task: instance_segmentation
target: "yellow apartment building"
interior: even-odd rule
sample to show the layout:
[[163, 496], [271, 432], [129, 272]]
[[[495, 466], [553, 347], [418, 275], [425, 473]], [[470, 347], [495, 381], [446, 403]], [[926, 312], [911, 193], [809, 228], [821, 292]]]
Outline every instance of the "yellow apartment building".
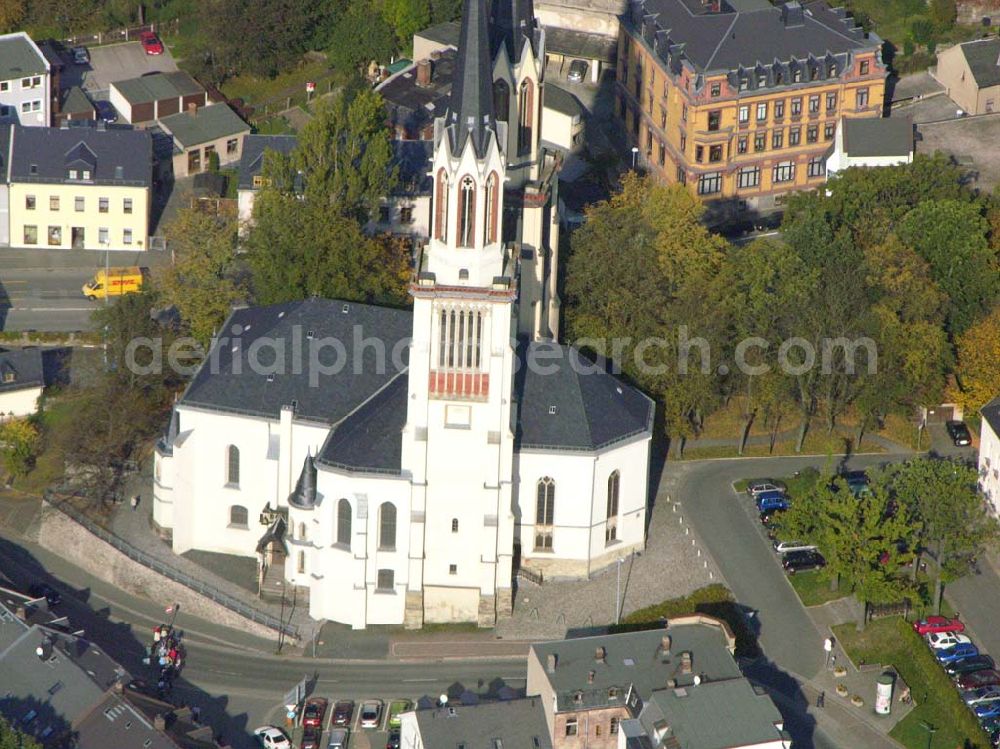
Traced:
[[4, 129], [6, 138], [0, 140], [7, 154], [7, 206], [2, 205], [4, 195], [0, 194], [0, 215], [8, 208], [8, 246], [30, 249], [36, 247], [92, 250], [131, 251], [147, 249], [152, 183], [152, 142], [148, 131], [106, 130], [88, 127], [58, 128], [32, 128], [13, 125]]
[[749, 212], [766, 212], [780, 205], [790, 191], [814, 187], [826, 180], [826, 159], [832, 149], [839, 118], [881, 117], [887, 69], [881, 59], [881, 40], [855, 26], [842, 8], [831, 8], [822, 0], [773, 4], [768, 0], [637, 0], [623, 17], [619, 40], [616, 89], [616, 113], [622, 121], [644, 167], [663, 181], [682, 183], [706, 203], [716, 220]]

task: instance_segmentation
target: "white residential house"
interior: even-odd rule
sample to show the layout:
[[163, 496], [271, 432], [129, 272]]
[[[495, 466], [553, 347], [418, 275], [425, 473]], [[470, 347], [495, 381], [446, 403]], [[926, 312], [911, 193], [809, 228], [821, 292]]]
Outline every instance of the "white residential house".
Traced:
[[[559, 159], [540, 142], [545, 36], [526, 12], [524, 21], [488, 26], [486, 0], [466, 0], [454, 87], [437, 110], [429, 171], [433, 182], [429, 237], [417, 259], [408, 311], [322, 298], [234, 311], [213, 343], [212, 352], [177, 404], [155, 459], [154, 520], [180, 554], [194, 548], [258, 558], [262, 593], [297, 586], [313, 617], [364, 627], [368, 625], [471, 621], [487, 627], [511, 612], [515, 562], [546, 576], [583, 577], [644, 546], [653, 401], [571, 348], [558, 343], [558, 179], [550, 178]], [[525, 13], [527, 0], [500, 0]]]
[[1000, 395], [984, 406], [981, 410], [982, 421], [980, 437], [979, 454], [979, 486], [984, 496], [992, 505], [994, 513], [1000, 515]]
[[249, 134], [244, 137], [238, 173], [238, 216], [242, 231], [248, 226], [252, 218], [255, 196], [265, 185], [266, 178], [263, 173], [265, 153], [270, 151], [284, 155], [290, 154], [298, 142], [295, 135], [271, 135]]
[[44, 54], [27, 33], [21, 31], [0, 36], [0, 118], [26, 126], [47, 127], [51, 124], [51, 66]]
[[914, 154], [914, 132], [912, 120], [900, 118], [841, 118], [836, 130], [833, 150], [827, 160], [827, 174], [831, 175], [851, 167], [877, 167], [912, 163]]
[[41, 350], [36, 347], [26, 349], [10, 349], [0, 351], [0, 419], [29, 416], [37, 412], [38, 402], [44, 388], [43, 366]]

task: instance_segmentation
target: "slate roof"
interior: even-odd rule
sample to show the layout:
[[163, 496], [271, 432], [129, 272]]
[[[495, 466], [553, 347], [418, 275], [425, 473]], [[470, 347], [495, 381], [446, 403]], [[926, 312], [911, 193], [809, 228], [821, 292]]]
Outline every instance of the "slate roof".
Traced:
[[912, 121], [906, 118], [846, 118], [842, 120], [843, 134], [843, 145], [845, 153], [851, 157], [906, 156], [914, 150], [914, 137]]
[[1000, 436], [1000, 395], [986, 404], [980, 411], [983, 418], [996, 435]]
[[7, 81], [30, 75], [38, 75], [47, 73], [46, 60], [25, 32], [17, 32], [0, 36], [0, 80]]
[[461, 30], [461, 25], [459, 21], [449, 21], [426, 28], [416, 33], [417, 36], [436, 42], [457, 47], [459, 41]]
[[83, 113], [94, 114], [94, 105], [79, 86], [73, 86], [60, 93], [61, 99], [60, 112], [63, 114], [81, 114]]
[[986, 39], [967, 42], [960, 45], [961, 49], [978, 87], [983, 88], [1000, 85], [1000, 38], [996, 37]]
[[[152, 142], [149, 133], [141, 130], [124, 129], [68, 128], [47, 128], [10, 125], [13, 142], [10, 181], [25, 183], [69, 183], [67, 160], [80, 151], [79, 147], [82, 143], [97, 158], [91, 181], [82, 184], [137, 186], [150, 186], [152, 181]], [[120, 177], [116, 167], [121, 167]]]
[[431, 80], [429, 86], [417, 86], [416, 81], [416, 68], [413, 67], [386, 80], [376, 89], [383, 98], [391, 127], [402, 126], [414, 137], [437, 117], [443, 116], [446, 109], [454, 75], [456, 60], [456, 52], [452, 49], [442, 50], [438, 59], [432, 61]]
[[401, 434], [407, 415], [408, 377], [405, 373], [397, 376], [384, 388], [333, 429], [319, 453], [317, 463], [324, 466], [365, 473], [398, 474], [401, 470], [402, 440]]
[[433, 749], [455, 749], [463, 746], [467, 749], [548, 749], [552, 748], [541, 700], [538, 696], [523, 699], [473, 705], [462, 705], [415, 711], [415, 715], [423, 746]]
[[[701, 675], [704, 680], [738, 679], [742, 675], [728, 647], [727, 636], [720, 626], [704, 623], [684, 623], [658, 629], [611, 635], [603, 635], [532, 644], [529, 657], [537, 658], [545, 677], [551, 685], [556, 697], [557, 711], [588, 709], [624, 704], [629, 687], [634, 687], [639, 697], [645, 700], [653, 691], [664, 688], [668, 679], [675, 679], [678, 686], [692, 686], [694, 675]], [[692, 674], [681, 674], [681, 652], [691, 652]], [[555, 672], [549, 673], [547, 667], [549, 654], [556, 654]], [[669, 653], [664, 653], [661, 646], [664, 635], [671, 637]], [[604, 660], [596, 660], [596, 650], [604, 647]], [[614, 698], [608, 693], [611, 688], [617, 688]]]
[[[310, 299], [293, 302], [235, 310], [223, 326], [209, 356], [189, 385], [180, 404], [273, 419], [279, 419], [281, 407], [297, 400], [297, 418], [333, 425], [340, 421], [380, 390], [401, 371], [395, 367], [391, 353], [394, 346], [411, 335], [412, 312], [339, 300]], [[284, 343], [284, 374], [275, 374], [269, 383], [267, 374], [255, 374], [250, 365], [248, 352], [255, 341], [266, 337]], [[343, 344], [345, 356], [339, 372], [325, 375], [310, 365], [310, 349], [316, 351], [316, 360], [325, 367], [335, 367], [340, 357], [332, 345], [322, 344], [322, 339], [335, 339]], [[378, 367], [374, 347], [366, 346], [356, 362], [354, 354], [355, 341], [374, 337], [385, 343], [385, 368]], [[258, 359], [264, 365], [273, 363], [272, 349], [268, 347], [259, 352]], [[298, 369], [294, 369], [296, 345], [300, 346], [302, 354]], [[234, 329], [240, 331], [238, 348], [232, 341]], [[312, 371], [314, 384], [309, 383]]]
[[253, 178], [260, 174], [263, 166], [264, 152], [270, 150], [286, 155], [290, 154], [297, 144], [297, 137], [293, 135], [270, 135], [250, 134], [245, 136], [239, 169], [238, 188], [242, 190], [254, 189]]
[[228, 105], [220, 103], [198, 108], [194, 114], [185, 111], [159, 119], [160, 125], [171, 134], [178, 145], [184, 149], [241, 133], [249, 133], [250, 128]]
[[605, 371], [606, 362], [590, 363], [576, 348], [551, 342], [533, 342], [519, 349], [522, 365], [516, 375], [514, 397], [517, 402], [512, 414], [517, 444], [521, 448], [550, 448], [576, 450], [596, 450], [651, 431], [655, 405], [647, 396]]
[[[466, 141], [471, 139], [476, 153], [481, 156], [485, 151], [490, 132], [496, 132], [496, 122], [493, 107], [491, 48], [488, 13], [485, 0], [464, 0], [461, 33], [457, 53], [457, 62], [446, 115], [446, 124], [450, 137], [452, 153], [459, 153], [464, 149]], [[518, 0], [497, 0], [501, 3]]]
[[[656, 44], [658, 54], [664, 59], [671, 58], [676, 64], [681, 58], [689, 61], [699, 73], [735, 71], [741, 67], [751, 68], [759, 64], [770, 67], [776, 60], [785, 63], [792, 60], [805, 61], [811, 56], [821, 60], [829, 55], [841, 56], [839, 71], [846, 69], [843, 56], [850, 52], [877, 49], [882, 41], [873, 34], [866, 37], [841, 8], [831, 9], [823, 0], [779, 6], [757, 0], [724, 0], [720, 12], [714, 12], [699, 0], [645, 0], [633, 7], [629, 20], [634, 29], [639, 27], [644, 13], [654, 15], [656, 28], [667, 33]], [[784, 83], [791, 83], [792, 76], [784, 75]], [[651, 32], [646, 38], [651, 45], [654, 38]], [[770, 77], [767, 85], [775, 85]], [[792, 20], [785, 21], [789, 12]], [[802, 80], [808, 82], [808, 74]]]
[[[24, 389], [44, 386], [44, 373], [41, 349], [37, 348], [0, 350], [0, 393], [9, 392]], [[4, 382], [3, 373], [9, 369], [13, 371], [14, 379], [10, 382]]]
[[112, 82], [111, 86], [115, 87], [130, 104], [134, 105], [175, 98], [205, 92], [204, 88], [187, 73], [182, 70], [168, 73], [159, 73], [135, 78]]
[[553, 84], [549, 83], [545, 85], [544, 104], [546, 108], [550, 108], [563, 114], [570, 116], [582, 116], [584, 109], [582, 105], [576, 97], [571, 93]]
[[784, 737], [775, 724], [783, 724], [782, 716], [766, 693], [758, 694], [750, 683], [744, 678], [713, 682], [707, 681], [697, 686], [675, 689], [663, 689], [654, 692], [647, 699], [639, 720], [648, 733], [655, 735], [655, 723], [665, 720], [667, 728], [663, 741], [668, 747], [670, 738], [675, 738], [679, 747], [696, 747], [700, 749], [728, 749], [739, 746], [757, 746], [779, 741]]

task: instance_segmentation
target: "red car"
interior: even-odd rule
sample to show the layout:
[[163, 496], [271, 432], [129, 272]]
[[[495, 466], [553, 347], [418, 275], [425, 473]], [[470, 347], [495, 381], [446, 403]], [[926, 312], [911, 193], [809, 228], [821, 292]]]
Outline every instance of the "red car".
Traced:
[[982, 687], [1000, 685], [1000, 671], [993, 669], [986, 669], [961, 675], [957, 680], [957, 684], [960, 689], [976, 689]]
[[161, 55], [164, 51], [163, 45], [155, 33], [148, 31], [140, 33], [140, 42], [144, 50], [147, 55]]
[[916, 632], [921, 635], [932, 633], [955, 632], [964, 632], [965, 626], [958, 618], [949, 618], [941, 616], [930, 616], [914, 622], [913, 627]]
[[302, 723], [304, 727], [309, 727], [322, 728], [323, 723], [328, 704], [328, 702], [325, 698], [315, 697], [307, 700], [304, 707]]

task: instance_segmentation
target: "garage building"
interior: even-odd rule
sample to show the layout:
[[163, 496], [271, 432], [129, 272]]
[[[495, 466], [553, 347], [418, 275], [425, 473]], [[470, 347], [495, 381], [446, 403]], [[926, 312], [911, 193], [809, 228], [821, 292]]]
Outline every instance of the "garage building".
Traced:
[[188, 110], [191, 106], [204, 107], [207, 102], [207, 96], [204, 88], [188, 74], [182, 71], [167, 73], [158, 73], [111, 83], [109, 97], [112, 104], [127, 122], [134, 124], [150, 122]]

